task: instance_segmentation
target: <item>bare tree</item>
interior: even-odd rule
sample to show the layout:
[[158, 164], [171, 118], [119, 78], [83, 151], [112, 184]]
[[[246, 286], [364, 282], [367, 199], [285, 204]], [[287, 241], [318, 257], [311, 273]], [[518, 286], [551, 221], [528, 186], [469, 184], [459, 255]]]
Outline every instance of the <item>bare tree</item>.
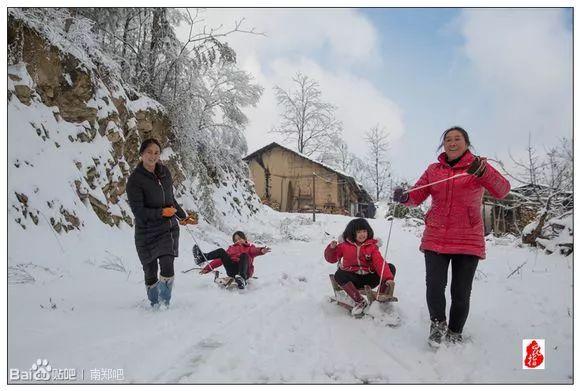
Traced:
[[282, 107], [281, 122], [278, 128], [274, 128], [271, 132], [283, 135], [286, 141], [294, 141], [298, 152], [308, 156], [323, 153], [323, 147], [341, 134], [342, 130], [342, 123], [335, 116], [336, 107], [329, 103], [323, 102], [321, 96], [322, 94], [318, 82], [298, 72], [293, 79], [295, 89], [287, 91], [277, 86], [274, 88], [278, 104]]
[[324, 146], [322, 152], [318, 154], [317, 159], [318, 161], [350, 175], [354, 160], [356, 157], [349, 151], [347, 143], [340, 137], [335, 137], [332, 141]]
[[369, 150], [368, 159], [369, 174], [375, 196], [377, 201], [381, 198], [387, 186], [387, 184], [390, 178], [390, 164], [387, 159], [387, 152], [389, 147], [388, 134], [384, 128], [380, 128], [378, 124], [376, 126], [372, 127], [370, 131], [366, 132], [365, 139], [367, 142]]

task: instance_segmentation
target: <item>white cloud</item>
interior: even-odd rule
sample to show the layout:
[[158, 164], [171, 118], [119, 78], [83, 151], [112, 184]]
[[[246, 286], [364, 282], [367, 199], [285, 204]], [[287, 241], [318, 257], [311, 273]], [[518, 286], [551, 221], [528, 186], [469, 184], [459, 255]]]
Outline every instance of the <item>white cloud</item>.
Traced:
[[[224, 38], [236, 51], [240, 68], [250, 73], [265, 91], [257, 107], [246, 110], [250, 121], [246, 134], [250, 151], [275, 140], [276, 136], [267, 132], [278, 123], [278, 109], [272, 88], [276, 85], [288, 88], [294, 75], [299, 71], [317, 80], [321, 87], [323, 99], [339, 107], [336, 115], [344, 122], [345, 137], [352, 151], [362, 156], [365, 152], [363, 133], [377, 123], [384, 125], [391, 133], [393, 166], [403, 174], [411, 177], [423, 169], [423, 161], [429, 161], [437, 144], [429, 140], [437, 141], [445, 126], [457, 123], [471, 131], [479, 153], [507, 160], [508, 150], [517, 155], [527, 146], [528, 132], [532, 132], [533, 143], [553, 145], [558, 137], [571, 136], [572, 106], [572, 37], [564, 11], [555, 9], [464, 9], [450, 29], [464, 38], [463, 51], [470, 61], [460, 73], [466, 82], [452, 86], [454, 97], [442, 95], [443, 111], [428, 111], [428, 103], [410, 100], [404, 114], [416, 131], [406, 133], [402, 110], [391, 96], [363, 75], [386, 67], [387, 54], [380, 51], [379, 33], [366, 17], [354, 9], [267, 9], [210, 9], [205, 12], [205, 24], [215, 26], [223, 23], [223, 30], [229, 30], [235, 21], [245, 17], [244, 26], [267, 34], [263, 36], [236, 33]], [[445, 81], [434, 78], [425, 88], [446, 90]], [[396, 53], [388, 53], [389, 59], [398, 57]], [[410, 46], [404, 50], [421, 50]], [[420, 122], [415, 117], [421, 112]]]
[[343, 137], [348, 142], [350, 150], [362, 157], [366, 151], [367, 147], [364, 140], [364, 133], [377, 124], [384, 125], [391, 134], [391, 139], [399, 138], [403, 131], [403, 125], [400, 110], [396, 104], [387, 98], [367, 80], [342, 71], [329, 71], [314, 62], [304, 58], [297, 62], [291, 62], [284, 60], [275, 61], [272, 65], [275, 74], [270, 81], [276, 82], [281, 88], [287, 89], [292, 86], [290, 78], [295, 72], [299, 71], [318, 81], [323, 92], [323, 99], [337, 106], [337, 116], [343, 123]]
[[371, 23], [353, 9], [298, 9], [271, 8], [267, 9], [209, 9], [204, 14], [205, 21], [211, 25], [224, 24], [224, 31], [236, 21], [244, 18], [244, 26], [266, 34], [266, 36], [252, 36], [245, 34], [234, 34], [224, 39], [232, 45], [241, 58], [251, 55], [258, 55], [264, 60], [273, 58], [323, 54], [331, 56], [338, 66], [345, 66], [351, 64], [364, 65], [379, 57], [376, 50], [377, 34]]
[[366, 147], [361, 135], [372, 126], [379, 123], [387, 127], [394, 139], [403, 133], [403, 125], [400, 111], [395, 103], [383, 95], [370, 81], [355, 75], [352, 69], [368, 69], [381, 65], [381, 59], [378, 49], [378, 34], [368, 19], [351, 9], [210, 9], [205, 12], [204, 17], [206, 24], [215, 26], [223, 23], [225, 32], [237, 20], [245, 18], [243, 26], [265, 33], [267, 37], [243, 34], [234, 34], [224, 39], [236, 50], [239, 67], [253, 75], [256, 82], [264, 87], [264, 93], [257, 107], [246, 110], [250, 121], [246, 134], [250, 152], [276, 139], [276, 135], [266, 133], [279, 122], [279, 112], [273, 91], [275, 84], [285, 88], [290, 87], [292, 77], [299, 71], [319, 82], [324, 100], [338, 107], [337, 116], [343, 122], [345, 139], [349, 142], [351, 150], [361, 155], [365, 153]]
[[461, 30], [465, 38], [465, 53], [472, 62], [476, 74], [484, 90], [491, 94], [493, 105], [493, 111], [489, 112], [498, 135], [512, 135], [510, 142], [520, 140], [522, 145], [527, 145], [527, 132], [532, 132], [535, 141], [541, 143], [548, 143], [556, 136], [572, 136], [572, 49], [571, 32], [567, 31], [564, 11], [560, 9], [468, 9], [463, 12], [459, 22]]

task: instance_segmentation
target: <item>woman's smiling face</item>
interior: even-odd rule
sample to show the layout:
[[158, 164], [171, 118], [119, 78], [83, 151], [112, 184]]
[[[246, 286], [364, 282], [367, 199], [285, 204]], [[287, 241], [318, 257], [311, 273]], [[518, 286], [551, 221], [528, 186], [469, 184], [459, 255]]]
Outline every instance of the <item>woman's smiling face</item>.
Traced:
[[448, 160], [453, 160], [463, 155], [467, 149], [466, 141], [462, 133], [456, 130], [453, 130], [448, 132], [445, 136], [444, 141], [444, 149], [447, 156]]

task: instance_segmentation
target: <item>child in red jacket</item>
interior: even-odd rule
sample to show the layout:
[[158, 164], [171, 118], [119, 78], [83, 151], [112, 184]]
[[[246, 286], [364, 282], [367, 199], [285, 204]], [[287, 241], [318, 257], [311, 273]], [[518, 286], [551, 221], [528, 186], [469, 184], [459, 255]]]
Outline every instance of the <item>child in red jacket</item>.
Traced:
[[199, 273], [205, 274], [223, 265], [228, 276], [234, 278], [237, 284], [239, 289], [244, 289], [246, 285], [246, 281], [253, 275], [254, 270], [253, 261], [256, 256], [263, 255], [271, 251], [269, 247], [257, 247], [253, 244], [247, 241], [246, 235], [242, 231], [238, 231], [233, 234], [232, 239], [234, 244], [230, 245], [227, 250], [219, 248], [208, 253], [202, 253], [198, 246], [194, 244], [193, 251], [194, 261], [199, 265], [206, 261], [211, 261]]
[[367, 285], [373, 288], [381, 284], [378, 291], [379, 295], [384, 293], [387, 287], [386, 282], [393, 279], [397, 269], [393, 264], [385, 262], [379, 250], [378, 241], [374, 239], [374, 233], [368, 222], [363, 218], [358, 218], [350, 221], [341, 237], [341, 242], [333, 241], [326, 247], [324, 254], [326, 261], [330, 263], [335, 263], [339, 261], [338, 268], [334, 276], [335, 280], [354, 301], [355, 305], [350, 313], [354, 316], [360, 316], [368, 304], [359, 291]]

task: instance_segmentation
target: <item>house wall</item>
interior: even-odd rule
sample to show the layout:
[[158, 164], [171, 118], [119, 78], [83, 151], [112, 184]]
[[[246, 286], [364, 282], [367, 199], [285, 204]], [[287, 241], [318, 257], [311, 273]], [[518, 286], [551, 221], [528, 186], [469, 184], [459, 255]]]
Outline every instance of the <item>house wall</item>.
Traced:
[[264, 166], [263, 168], [256, 157], [248, 162], [251, 178], [254, 182], [257, 194], [262, 200], [266, 200], [266, 167], [270, 173], [270, 199], [273, 207], [285, 212], [312, 209], [312, 188], [313, 184], [312, 175], [314, 171], [319, 177], [315, 177], [315, 201], [317, 209], [330, 213], [338, 213], [345, 209], [350, 210], [350, 203], [357, 198], [349, 188], [337, 174], [282, 148], [275, 147], [260, 155]]

